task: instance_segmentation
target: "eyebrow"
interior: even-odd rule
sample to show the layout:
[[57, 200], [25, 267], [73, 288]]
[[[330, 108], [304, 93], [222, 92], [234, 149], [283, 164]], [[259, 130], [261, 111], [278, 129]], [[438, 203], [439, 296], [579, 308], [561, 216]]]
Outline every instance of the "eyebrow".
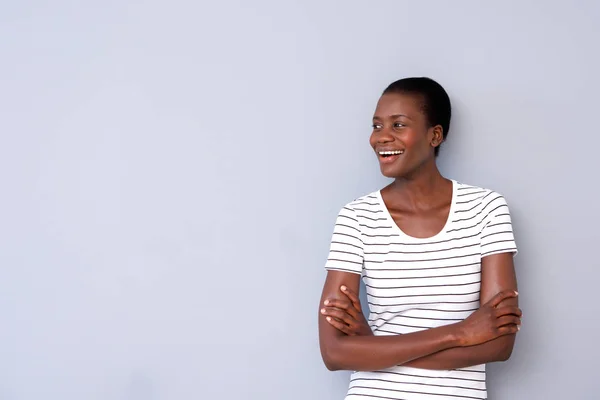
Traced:
[[[388, 116], [389, 119], [395, 119], [401, 117], [408, 118], [406, 119], [412, 120], [411, 118], [406, 115], [402, 114], [396, 114]], [[380, 120], [383, 118], [377, 117], [379, 116], [375, 116], [374, 115], [373, 120]]]

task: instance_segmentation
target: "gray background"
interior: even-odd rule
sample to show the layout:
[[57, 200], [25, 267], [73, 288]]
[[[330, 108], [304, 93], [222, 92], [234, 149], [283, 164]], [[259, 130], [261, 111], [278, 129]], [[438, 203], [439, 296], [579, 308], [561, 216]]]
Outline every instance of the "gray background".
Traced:
[[597, 346], [591, 346], [597, 334], [598, 224], [597, 188], [598, 106], [600, 59], [598, 55], [600, 6], [598, 2], [520, 1], [185, 1], [2, 1], [0, 9], [0, 185], [0, 400], [342, 399], [349, 374], [328, 372], [321, 363], [317, 338], [317, 304], [325, 274], [323, 269], [336, 212], [345, 202], [385, 185], [368, 144], [370, 121], [379, 93], [393, 80], [407, 76], [431, 76], [446, 87], [454, 104], [454, 120], [439, 160], [443, 172], [453, 179], [494, 189], [505, 195], [512, 210], [520, 252], [517, 262], [524, 322], [511, 360], [488, 368], [491, 399], [594, 399], [598, 397]]

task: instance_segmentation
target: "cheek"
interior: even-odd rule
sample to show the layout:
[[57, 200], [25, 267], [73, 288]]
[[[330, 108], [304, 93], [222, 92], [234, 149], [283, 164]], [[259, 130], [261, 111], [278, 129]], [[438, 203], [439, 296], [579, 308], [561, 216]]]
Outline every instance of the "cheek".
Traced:
[[405, 136], [403, 141], [405, 146], [409, 149], [414, 150], [419, 146], [419, 138], [416, 132], [412, 131], [409, 131]]
[[422, 132], [413, 131], [409, 131], [411, 132], [406, 136], [404, 141], [406, 146], [407, 147], [415, 150], [428, 147], [427, 135]]

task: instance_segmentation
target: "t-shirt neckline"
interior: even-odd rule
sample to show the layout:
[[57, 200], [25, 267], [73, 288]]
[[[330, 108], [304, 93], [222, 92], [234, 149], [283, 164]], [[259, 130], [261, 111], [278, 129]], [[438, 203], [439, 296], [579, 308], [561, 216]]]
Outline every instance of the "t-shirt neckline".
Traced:
[[398, 235], [414, 241], [429, 241], [438, 238], [446, 233], [452, 221], [456, 206], [458, 183], [455, 179], [449, 179], [452, 183], [452, 194], [450, 208], [447, 219], [443, 227], [439, 232], [432, 236], [424, 238], [420, 238], [409, 235], [402, 231], [396, 223], [390, 213], [385, 203], [381, 194], [381, 190], [376, 191], [376, 195], [382, 212], [387, 220], [391, 225], [393, 229]]

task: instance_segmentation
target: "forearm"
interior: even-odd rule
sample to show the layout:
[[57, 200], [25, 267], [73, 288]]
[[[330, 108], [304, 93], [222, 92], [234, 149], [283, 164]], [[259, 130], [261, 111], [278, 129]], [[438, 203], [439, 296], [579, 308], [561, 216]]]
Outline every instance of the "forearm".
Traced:
[[459, 368], [464, 368], [496, 361], [505, 361], [510, 357], [515, 339], [515, 335], [506, 335], [479, 345], [464, 347], [455, 347], [440, 351], [436, 353], [410, 361], [403, 365], [416, 368], [435, 370], [447, 370]]
[[331, 370], [345, 370], [370, 371], [388, 368], [405, 363], [452, 348], [463, 345], [458, 327], [454, 324], [441, 327], [403, 335], [383, 336], [337, 336], [328, 342], [326, 346], [322, 348], [323, 356], [326, 366]]
[[[505, 361], [511, 356], [516, 334], [512, 334], [499, 337], [479, 345], [447, 349], [404, 364], [411, 367], [436, 370], [444, 370], [468, 367], [496, 361]], [[517, 285], [513, 262], [512, 253], [503, 253], [482, 258], [482, 282], [480, 300], [482, 304], [488, 302], [495, 294], [505, 290], [517, 290]], [[497, 307], [518, 306], [518, 297], [504, 299]]]

